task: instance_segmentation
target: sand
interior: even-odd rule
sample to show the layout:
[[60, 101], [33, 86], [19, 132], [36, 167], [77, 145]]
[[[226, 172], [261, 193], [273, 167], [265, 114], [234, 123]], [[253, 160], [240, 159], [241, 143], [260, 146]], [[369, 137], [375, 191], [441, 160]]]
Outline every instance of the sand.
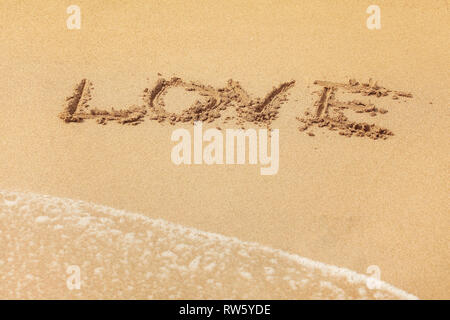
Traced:
[[[179, 122], [189, 122], [193, 125], [195, 121], [216, 122], [229, 107], [233, 108], [221, 123], [226, 124], [228, 120], [235, 120], [235, 124], [243, 128], [246, 121], [259, 125], [265, 125], [268, 129], [272, 121], [276, 119], [282, 104], [287, 100], [287, 92], [296, 82], [292, 80], [281, 84], [274, 88], [263, 98], [252, 99], [248, 93], [240, 86], [239, 82], [228, 80], [226, 87], [217, 89], [209, 86], [194, 82], [187, 82], [177, 77], [172, 77], [169, 81], [161, 77], [152, 88], [145, 88], [143, 95], [143, 104], [119, 110], [100, 110], [96, 107], [92, 108], [89, 104], [92, 96], [93, 85], [91, 81], [83, 79], [75, 86], [73, 94], [67, 97], [64, 109], [58, 116], [67, 123], [72, 122], [82, 122], [87, 119], [96, 119], [99, 124], [105, 125], [110, 121], [115, 121], [121, 124], [137, 125], [143, 121], [146, 114], [150, 112], [149, 119], [161, 122], [168, 121], [172, 126]], [[205, 98], [196, 100], [187, 108], [178, 113], [168, 111], [165, 107], [166, 103], [164, 97], [174, 88], [182, 88], [187, 91], [196, 93]], [[180, 104], [185, 99], [181, 98], [176, 102]]]
[[[444, 0], [425, 4], [420, 1], [378, 1], [382, 11], [382, 29], [377, 31], [367, 29], [365, 24], [367, 3], [359, 1], [330, 2], [208, 1], [163, 2], [77, 1], [82, 10], [82, 30], [66, 30], [66, 5], [56, 0], [39, 4], [7, 0], [0, 3], [1, 56], [0, 135], [0, 189], [21, 191], [87, 201], [145, 215], [151, 219], [162, 219], [180, 225], [236, 238], [365, 274], [369, 266], [379, 266], [382, 280], [420, 298], [449, 299], [448, 132], [448, 107], [449, 97], [448, 6]], [[172, 130], [181, 127], [191, 128], [190, 122], [155, 121], [145, 117], [138, 125], [125, 125], [112, 121], [100, 126], [95, 119], [68, 123], [59, 118], [75, 84], [86, 78], [94, 85], [88, 105], [99, 110], [128, 110], [142, 105], [143, 89], [153, 87], [161, 77], [169, 82], [173, 77], [215, 88], [226, 88], [229, 79], [236, 79], [252, 99], [263, 99], [275, 86], [295, 80], [270, 127], [280, 130], [280, 170], [275, 176], [263, 177], [255, 166], [175, 166], [170, 159]], [[307, 110], [315, 111], [318, 91], [324, 90], [315, 80], [346, 84], [350, 78], [366, 84], [369, 78], [378, 80], [377, 86], [407, 93], [413, 96], [364, 96], [338, 88], [334, 99], [353, 105], [334, 105], [331, 109], [341, 111], [351, 123], [365, 123], [393, 132], [386, 139], [340, 135], [338, 131], [314, 125], [299, 133], [299, 120]], [[379, 111], [355, 113], [359, 101]], [[225, 125], [234, 128], [241, 126], [230, 118]], [[192, 108], [190, 99], [179, 110]], [[2, 233], [12, 230], [2, 224]], [[245, 121], [242, 126], [258, 125]], [[224, 126], [212, 121], [211, 126]]]
[[[416, 297], [383, 282], [351, 271], [330, 266], [256, 244], [171, 224], [163, 220], [153, 220], [140, 215], [83, 202], [28, 193], [15, 193], [0, 191], [0, 220], [2, 225], [8, 227], [1, 232], [0, 279], [2, 283], [0, 298], [29, 299], [417, 299]], [[79, 271], [79, 284], [72, 278], [74, 267]]]
[[[336, 93], [338, 89], [343, 89], [347, 92], [358, 94], [365, 96], [385, 97], [391, 95], [393, 100], [397, 100], [401, 97], [413, 98], [412, 94], [400, 91], [393, 91], [380, 86], [375, 82], [370, 79], [368, 83], [360, 83], [354, 79], [350, 79], [347, 83], [338, 83], [327, 81], [316, 81], [313, 83], [323, 87], [323, 91], [319, 91], [319, 98], [315, 103], [315, 111], [307, 109], [304, 113], [304, 117], [297, 117], [298, 120], [303, 123], [299, 128], [300, 131], [304, 131], [315, 125], [320, 128], [326, 127], [334, 131], [338, 131], [340, 135], [350, 137], [354, 136], [370, 138], [374, 140], [381, 139], [386, 139], [390, 136], [395, 135], [389, 129], [365, 122], [358, 122], [350, 121], [348, 117], [344, 115], [343, 110], [349, 109], [357, 113], [368, 113], [373, 117], [379, 114], [385, 114], [389, 110], [382, 108], [378, 108], [371, 102], [364, 102], [360, 100], [354, 100], [346, 102], [340, 101], [335, 98]], [[307, 131], [308, 135], [315, 136], [311, 131]]]

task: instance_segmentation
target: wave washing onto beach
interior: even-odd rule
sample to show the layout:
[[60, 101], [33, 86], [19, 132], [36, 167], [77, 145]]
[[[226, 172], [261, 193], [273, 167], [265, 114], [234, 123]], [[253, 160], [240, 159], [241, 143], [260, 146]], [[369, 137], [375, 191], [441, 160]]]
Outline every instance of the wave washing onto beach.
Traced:
[[[416, 299], [416, 297], [385, 283], [351, 271], [317, 262], [278, 250], [211, 233], [204, 232], [135, 214], [85, 202], [29, 193], [0, 191], [0, 290], [0, 299], [188, 299]], [[72, 265], [80, 269], [80, 289], [69, 290], [67, 283]], [[372, 290], [367, 285], [369, 280], [372, 284]]]

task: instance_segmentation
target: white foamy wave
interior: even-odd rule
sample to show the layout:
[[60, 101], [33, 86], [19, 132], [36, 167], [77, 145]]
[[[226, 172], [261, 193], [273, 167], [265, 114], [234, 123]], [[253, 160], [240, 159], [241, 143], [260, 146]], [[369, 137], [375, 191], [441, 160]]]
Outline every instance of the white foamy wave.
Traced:
[[[18, 298], [83, 299], [415, 299], [416, 297], [381, 281], [370, 279], [372, 290], [367, 287], [368, 277], [349, 270], [327, 265], [281, 251], [223, 236], [180, 226], [161, 220], [155, 220], [143, 216], [85, 202], [28, 193], [0, 191], [0, 299]], [[81, 282], [79, 289], [67, 285], [67, 281], [72, 275], [70, 265], [78, 268]]]

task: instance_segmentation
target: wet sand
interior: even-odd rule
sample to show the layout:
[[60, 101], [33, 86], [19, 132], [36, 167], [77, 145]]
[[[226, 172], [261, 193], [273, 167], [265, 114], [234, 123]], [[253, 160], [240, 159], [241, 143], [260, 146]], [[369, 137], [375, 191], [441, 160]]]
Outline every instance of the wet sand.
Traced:
[[29, 193], [19, 193], [0, 191], [0, 224], [9, 226], [0, 235], [1, 244], [0, 263], [0, 298], [29, 299], [416, 299], [418, 298], [375, 278], [359, 274], [349, 270], [328, 265], [261, 245], [177, 225], [158, 219], [151, 219], [141, 215], [84, 202]]
[[[365, 26], [367, 2], [348, 1], [338, 4], [282, 1], [277, 3], [269, 2], [208, 1], [201, 4], [193, 1], [153, 3], [135, 1], [125, 5], [118, 1], [78, 1], [82, 11], [82, 29], [77, 31], [66, 30], [66, 5], [55, 1], [31, 5], [24, 1], [3, 1], [0, 5], [2, 42], [0, 113], [0, 189], [19, 190], [89, 201], [170, 221], [182, 225], [258, 243], [323, 262], [365, 273], [368, 266], [377, 264], [381, 271], [381, 279], [421, 298], [449, 298], [448, 142], [448, 60], [448, 11], [445, 0], [425, 5], [420, 2], [379, 2], [382, 12], [382, 28], [378, 31], [369, 31]], [[90, 79], [95, 87], [92, 104], [107, 108], [141, 103], [142, 90], [158, 80], [158, 71], [168, 78], [175, 76], [221, 88], [230, 78], [237, 79], [252, 96], [263, 97], [274, 86], [292, 79], [296, 82], [272, 127], [280, 129], [280, 170], [276, 176], [259, 176], [259, 166], [175, 166], [170, 159], [172, 125], [149, 120], [134, 127], [113, 123], [102, 126], [92, 121], [65, 124], [58, 116], [74, 85], [84, 78]], [[372, 77], [385, 87], [413, 93], [413, 99], [372, 99], [389, 112], [372, 118], [362, 114], [347, 114], [354, 120], [375, 123], [395, 133], [385, 141], [342, 136], [325, 128], [315, 128], [313, 138], [300, 131], [298, 118], [317, 100], [315, 80], [344, 82], [352, 78], [365, 81]]]

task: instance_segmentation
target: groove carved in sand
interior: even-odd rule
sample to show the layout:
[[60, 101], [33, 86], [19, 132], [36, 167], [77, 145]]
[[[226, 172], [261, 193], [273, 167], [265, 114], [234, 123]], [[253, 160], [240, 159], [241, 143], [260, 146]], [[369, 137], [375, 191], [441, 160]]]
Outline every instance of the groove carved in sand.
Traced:
[[[395, 91], [382, 87], [370, 80], [369, 83], [360, 83], [353, 79], [346, 83], [338, 83], [327, 81], [315, 81], [314, 84], [322, 86], [323, 88], [320, 94], [320, 98], [315, 103], [315, 112], [308, 110], [305, 112], [304, 117], [296, 117], [302, 123], [299, 128], [300, 131], [305, 131], [314, 126], [321, 128], [326, 127], [331, 130], [338, 131], [340, 135], [349, 137], [353, 136], [366, 137], [373, 139], [386, 139], [394, 134], [389, 129], [381, 127], [377, 125], [364, 122], [360, 122], [350, 121], [344, 114], [343, 110], [349, 109], [357, 113], [369, 113], [371, 117], [380, 114], [384, 114], [388, 112], [386, 109], [380, 108], [371, 103], [366, 103], [358, 100], [348, 101], [340, 101], [335, 98], [335, 93], [339, 90], [350, 93], [357, 93], [366, 96], [384, 97], [390, 96], [395, 100], [401, 97], [412, 98], [412, 94], [401, 91]], [[314, 136], [313, 132], [308, 132], [309, 136]]]
[[66, 106], [64, 110], [60, 115], [60, 117], [67, 122], [78, 122], [82, 120], [82, 117], [88, 107], [87, 103], [91, 98], [92, 83], [86, 79], [82, 79], [81, 82], [76, 85], [74, 89], [73, 95], [66, 98]]
[[[145, 117], [160, 122], [167, 122], [173, 125], [179, 122], [183, 123], [196, 121], [213, 122], [220, 121], [225, 124], [233, 121], [242, 128], [247, 124], [251, 123], [261, 126], [270, 127], [273, 120], [277, 119], [281, 106], [287, 99], [288, 90], [294, 86], [295, 80], [282, 83], [268, 92], [264, 98], [252, 98], [241, 86], [238, 82], [230, 79], [224, 88], [216, 88], [196, 82], [188, 82], [176, 76], [168, 80], [161, 78], [157, 81], [153, 88], [144, 90], [142, 105], [135, 105], [119, 110], [113, 108], [109, 111], [90, 107], [88, 103], [91, 98], [92, 84], [89, 80], [85, 79], [75, 86], [73, 94], [66, 99], [66, 105], [59, 117], [66, 122], [81, 122], [86, 119], [94, 119], [100, 124], [104, 125], [110, 121], [114, 121], [124, 124], [136, 125], [144, 121]], [[348, 137], [354, 136], [367, 137], [373, 139], [386, 139], [394, 134], [389, 129], [373, 124], [351, 121], [344, 115], [344, 110], [348, 109], [358, 113], [367, 113], [371, 116], [388, 113], [386, 109], [376, 107], [373, 103], [356, 100], [348, 101], [340, 101], [336, 99], [335, 94], [339, 90], [349, 93], [360, 94], [364, 96], [385, 97], [389, 96], [396, 101], [399, 97], [412, 98], [412, 94], [407, 92], [391, 90], [381, 86], [371, 80], [367, 83], [362, 83], [350, 78], [349, 83], [341, 83], [316, 80], [314, 84], [323, 86], [319, 99], [315, 104], [315, 111], [306, 110], [304, 117], [296, 117], [301, 123], [299, 130], [304, 131], [313, 127], [326, 127]], [[164, 97], [170, 89], [180, 87], [187, 91], [197, 93], [202, 97], [179, 113], [169, 112], [165, 107]], [[307, 133], [312, 136], [312, 132]]]
[[[100, 124], [105, 124], [110, 121], [114, 121], [124, 124], [136, 125], [143, 121], [147, 114], [152, 121], [167, 122], [173, 125], [179, 122], [192, 122], [196, 121], [213, 122], [220, 118], [224, 118], [222, 122], [233, 121], [242, 128], [246, 122], [269, 127], [272, 121], [278, 117], [280, 107], [287, 99], [287, 91], [294, 85], [295, 81], [285, 82], [274, 88], [263, 98], [253, 98], [240, 86], [239, 82], [230, 79], [224, 88], [216, 88], [196, 82], [187, 82], [176, 76], [168, 80], [160, 78], [152, 89], [146, 88], [143, 95], [144, 105], [134, 106], [125, 109], [108, 111], [90, 107], [87, 103], [91, 97], [89, 88], [93, 86], [88, 80], [84, 79], [75, 87], [73, 95], [67, 98], [67, 103], [64, 111], [60, 114], [60, 118], [67, 122], [81, 122], [86, 119], [95, 119]], [[181, 87], [188, 91], [195, 92], [204, 98], [198, 100], [186, 109], [179, 113], [168, 112], [165, 107], [164, 97], [170, 89], [175, 87]]]

